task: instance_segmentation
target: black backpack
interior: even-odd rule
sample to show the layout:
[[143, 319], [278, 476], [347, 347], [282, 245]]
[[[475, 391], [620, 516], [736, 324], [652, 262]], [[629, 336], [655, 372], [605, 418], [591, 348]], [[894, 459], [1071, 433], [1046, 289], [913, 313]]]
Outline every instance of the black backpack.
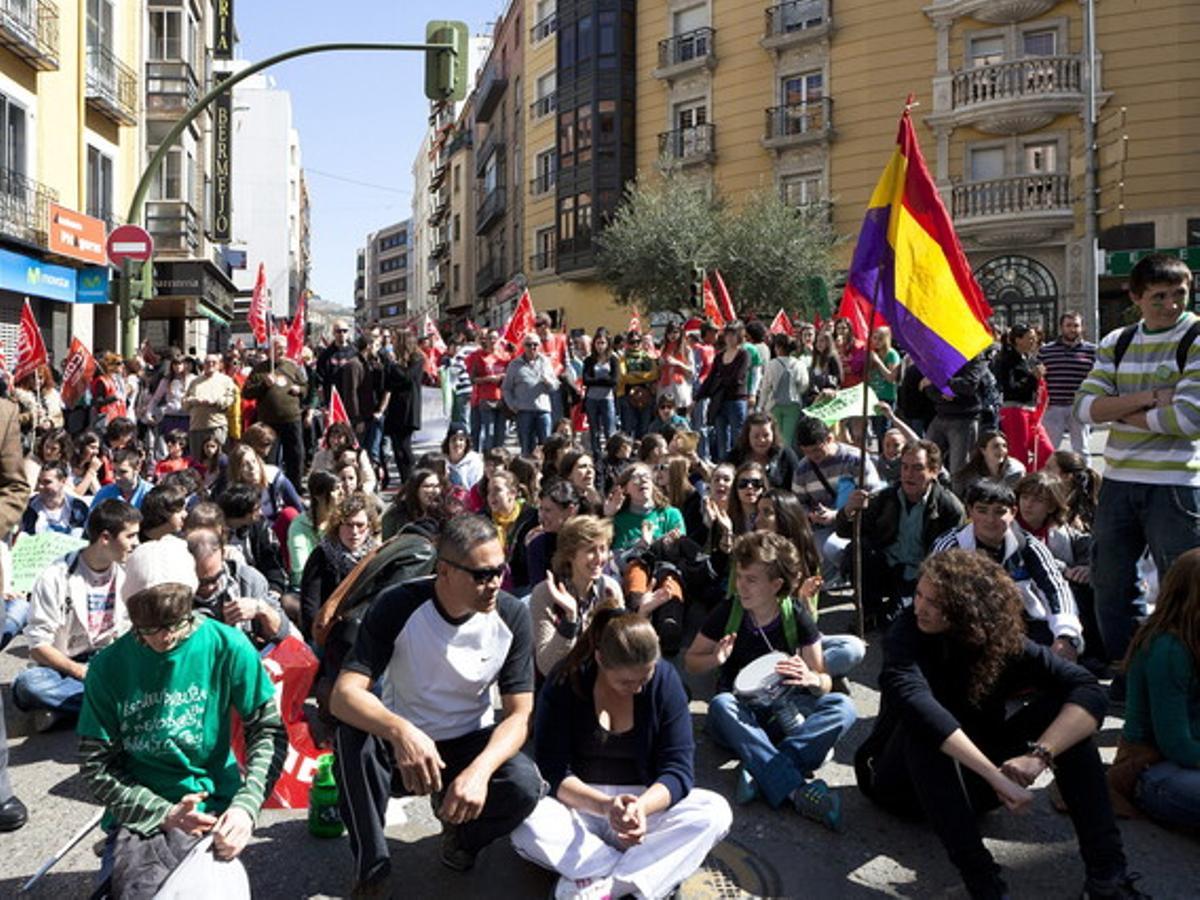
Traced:
[[[1176, 359], [1178, 369], [1181, 374], [1185, 371], [1189, 352], [1192, 345], [1200, 335], [1200, 317], [1191, 324], [1187, 332], [1183, 335], [1177, 348]], [[1134, 338], [1141, 322], [1123, 328], [1114, 347], [1114, 372], [1119, 366]]]

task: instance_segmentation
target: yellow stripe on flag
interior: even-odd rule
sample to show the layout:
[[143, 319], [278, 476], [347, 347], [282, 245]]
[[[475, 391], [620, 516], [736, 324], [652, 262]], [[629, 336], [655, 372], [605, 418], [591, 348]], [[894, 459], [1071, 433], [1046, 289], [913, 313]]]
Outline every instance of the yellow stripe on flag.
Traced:
[[888, 231], [888, 242], [895, 246], [897, 222], [896, 212], [902, 205], [906, 181], [907, 158], [896, 148], [875, 188], [869, 203], [869, 208], [891, 207]]
[[[895, 297], [909, 312], [966, 358], [970, 359], [991, 345], [992, 337], [976, 318], [962, 315], [960, 290], [941, 245], [925, 231], [899, 200], [894, 202], [889, 227], [889, 240], [893, 247], [895, 262]], [[890, 238], [894, 230], [895, 240]]]

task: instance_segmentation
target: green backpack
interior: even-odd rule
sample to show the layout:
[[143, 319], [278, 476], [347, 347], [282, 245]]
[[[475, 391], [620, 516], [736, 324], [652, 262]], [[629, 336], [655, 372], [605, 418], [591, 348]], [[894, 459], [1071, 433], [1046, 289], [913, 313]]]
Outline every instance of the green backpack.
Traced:
[[[786, 596], [780, 599], [780, 610], [783, 621], [783, 627], [785, 639], [789, 652], [794, 652], [798, 643], [798, 631], [791, 596]], [[730, 613], [725, 625], [724, 635], [736, 634], [740, 628], [744, 614], [744, 609], [739, 599], [736, 595], [732, 597]]]

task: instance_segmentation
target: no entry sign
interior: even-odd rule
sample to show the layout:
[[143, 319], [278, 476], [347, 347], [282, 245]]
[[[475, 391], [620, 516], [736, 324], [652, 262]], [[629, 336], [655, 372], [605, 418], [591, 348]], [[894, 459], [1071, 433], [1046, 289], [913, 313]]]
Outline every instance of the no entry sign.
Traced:
[[149, 233], [142, 227], [135, 225], [123, 225], [111, 231], [107, 243], [107, 254], [113, 264], [119, 266], [127, 260], [144, 262], [151, 258], [153, 247], [153, 241]]

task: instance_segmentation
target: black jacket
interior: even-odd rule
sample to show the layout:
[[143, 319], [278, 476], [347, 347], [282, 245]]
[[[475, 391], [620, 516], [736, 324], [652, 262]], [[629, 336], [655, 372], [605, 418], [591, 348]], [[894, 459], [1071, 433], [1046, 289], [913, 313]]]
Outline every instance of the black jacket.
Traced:
[[[862, 537], [865, 545], [877, 550], [882, 551], [898, 539], [901, 512], [904, 507], [901, 486], [897, 484], [886, 487], [872, 495], [866, 508], [862, 512]], [[933, 482], [925, 508], [922, 529], [922, 553], [927, 556], [938, 536], [962, 525], [965, 510], [958, 498], [948, 489], [938, 482]], [[853, 522], [844, 506], [837, 514], [835, 528], [839, 537], [852, 538], [854, 529]]]
[[937, 415], [949, 418], [972, 418], [978, 416], [982, 408], [980, 389], [988, 364], [985, 355], [980, 354], [963, 365], [947, 383], [953, 396], [946, 397], [935, 386], [926, 387], [926, 396], [932, 400]]

